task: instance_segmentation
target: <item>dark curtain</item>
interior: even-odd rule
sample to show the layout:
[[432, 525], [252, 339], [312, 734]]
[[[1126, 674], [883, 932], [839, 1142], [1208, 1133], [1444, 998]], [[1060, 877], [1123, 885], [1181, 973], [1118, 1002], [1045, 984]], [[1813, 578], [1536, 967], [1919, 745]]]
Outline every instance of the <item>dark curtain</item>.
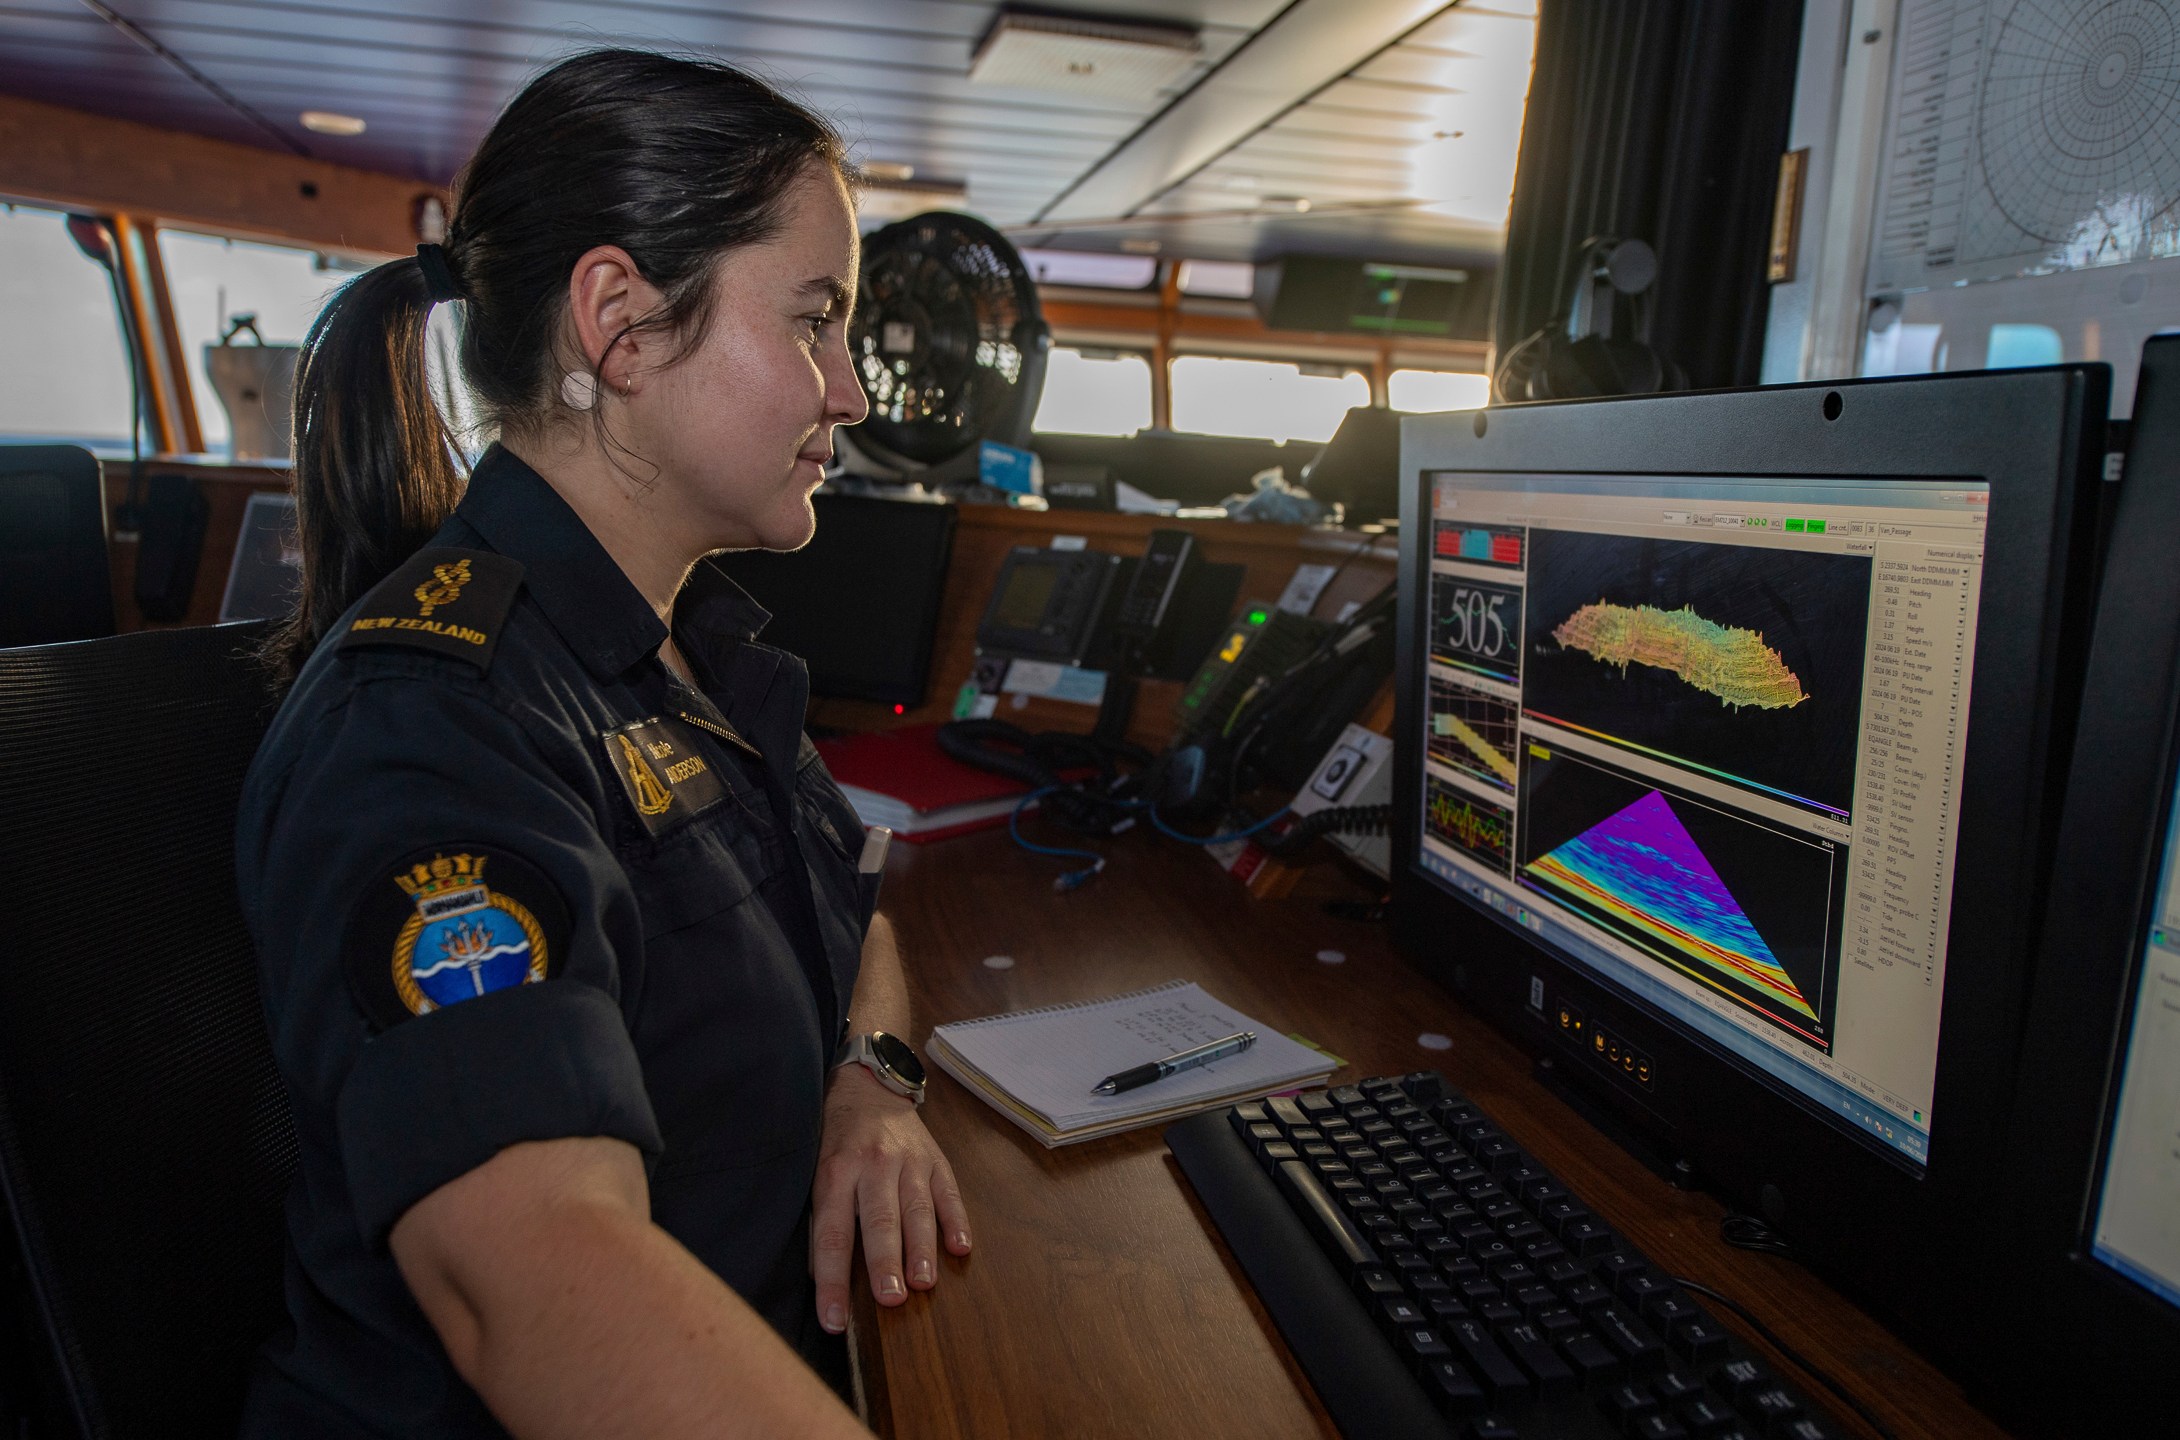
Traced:
[[1572, 267], [1584, 241], [1597, 234], [1646, 240], [1659, 252], [1659, 276], [1648, 298], [1647, 339], [1699, 389], [1757, 383], [1769, 294], [1764, 276], [1778, 164], [1788, 133], [1802, 18], [1801, 0], [1542, 0], [1536, 54], [1502, 266], [1495, 337], [1500, 353], [1565, 310]]

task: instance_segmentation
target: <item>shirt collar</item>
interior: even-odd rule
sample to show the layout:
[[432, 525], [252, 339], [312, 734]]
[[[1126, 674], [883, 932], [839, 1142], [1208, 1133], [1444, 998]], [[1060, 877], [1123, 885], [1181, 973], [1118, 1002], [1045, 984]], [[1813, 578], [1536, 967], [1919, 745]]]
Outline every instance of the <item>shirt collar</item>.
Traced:
[[[656, 653], [669, 632], [645, 599], [575, 511], [531, 466], [497, 444], [478, 461], [456, 513], [495, 550], [525, 565], [524, 585], [595, 679], [614, 680]], [[742, 640], [753, 636], [771, 617], [709, 560], [698, 562], [675, 603], [676, 630], [700, 644], [715, 637]]]

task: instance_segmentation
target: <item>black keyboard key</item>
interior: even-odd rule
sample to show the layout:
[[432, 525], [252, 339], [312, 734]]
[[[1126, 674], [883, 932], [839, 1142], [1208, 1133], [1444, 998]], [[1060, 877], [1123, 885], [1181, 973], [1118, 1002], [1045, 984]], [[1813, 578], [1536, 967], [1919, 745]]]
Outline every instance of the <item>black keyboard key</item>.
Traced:
[[1447, 1323], [1442, 1335], [1467, 1366], [1494, 1396], [1501, 1399], [1526, 1395], [1530, 1386], [1527, 1378], [1493, 1339], [1483, 1321], [1474, 1317], [1462, 1317]]
[[1566, 1228], [1573, 1223], [1595, 1219], [1589, 1212], [1573, 1200], [1560, 1200], [1539, 1205], [1535, 1212], [1541, 1223], [1555, 1235], [1564, 1238]]
[[1268, 1122], [1249, 1125], [1243, 1137], [1249, 1144], [1254, 1152], [1261, 1158], [1264, 1146], [1273, 1143], [1285, 1143], [1284, 1133], [1275, 1125]]
[[1782, 1430], [1792, 1421], [1800, 1416], [1802, 1408], [1790, 1392], [1781, 1386], [1774, 1384], [1744, 1394], [1739, 1401], [1742, 1412], [1758, 1422], [1764, 1428], [1775, 1431]]
[[1375, 1101], [1381, 1101], [1390, 1097], [1397, 1097], [1402, 1095], [1398, 1081], [1389, 1077], [1372, 1077], [1359, 1083], [1358, 1087], [1363, 1094]]
[[1548, 1232], [1536, 1222], [1517, 1211], [1517, 1218], [1501, 1225], [1501, 1234], [1509, 1242], [1520, 1247], [1548, 1238]]
[[1472, 1147], [1471, 1153], [1477, 1164], [1489, 1172], [1496, 1174], [1512, 1170], [1523, 1163], [1527, 1159], [1517, 1144], [1502, 1136]]
[[1502, 1298], [1502, 1293], [1493, 1281], [1479, 1276], [1459, 1283], [1455, 1287], [1462, 1297], [1472, 1304], [1481, 1304], [1485, 1302]]
[[1277, 1167], [1277, 1183], [1343, 1273], [1378, 1265], [1380, 1257], [1359, 1228], [1349, 1220], [1308, 1167], [1298, 1161], [1284, 1161]]
[[1379, 1299], [1403, 1297], [1405, 1293], [1400, 1281], [1390, 1269], [1382, 1267], [1366, 1267], [1357, 1271], [1353, 1277], [1352, 1284], [1367, 1305], [1374, 1305]]
[[1566, 1256], [1565, 1248], [1556, 1241], [1546, 1238], [1527, 1243], [1520, 1247], [1524, 1256], [1531, 1264], [1542, 1268], [1560, 1260]]
[[[1409, 1290], [1423, 1303], [1440, 1296], [1450, 1297], [1452, 1293], [1451, 1287], [1442, 1274], [1433, 1269], [1414, 1270], [1403, 1268], [1402, 1275]], [[1427, 1267], [1430, 1263], [1427, 1257], [1417, 1256]]]
[[1238, 1134], [1247, 1140], [1250, 1126], [1268, 1122], [1269, 1116], [1261, 1102], [1249, 1102], [1232, 1107], [1228, 1118]]
[[[1792, 1421], [1779, 1433], [1786, 1440], [1833, 1440], [1833, 1432], [1814, 1418], [1804, 1415]], [[1727, 1440], [1722, 1435], [1718, 1440]]]
[[1609, 1387], [1599, 1396], [1598, 1404], [1603, 1413], [1619, 1428], [1626, 1429], [1635, 1419], [1658, 1409], [1658, 1401], [1645, 1385], [1623, 1383]]
[[1368, 1103], [1362, 1091], [1355, 1086], [1343, 1086], [1334, 1088], [1326, 1092], [1331, 1101], [1343, 1109]]
[[1648, 1273], [1648, 1267], [1636, 1256], [1621, 1252], [1606, 1255], [1593, 1265], [1592, 1272], [1597, 1281], [1620, 1294], [1623, 1280], [1636, 1273]]
[[1619, 1294], [1639, 1313], [1646, 1312], [1654, 1302], [1676, 1294], [1676, 1288], [1654, 1272], [1625, 1276], [1619, 1287]]
[[1704, 1392], [1702, 1383], [1698, 1378], [1683, 1371], [1670, 1370], [1651, 1381], [1652, 1387], [1664, 1405], [1677, 1406], [1682, 1402], [1701, 1396]]
[[1568, 1333], [1582, 1328], [1581, 1318], [1573, 1310], [1562, 1307], [1543, 1310], [1532, 1316], [1532, 1323], [1556, 1340]]
[[1569, 1198], [1569, 1192], [1560, 1183], [1548, 1176], [1523, 1182], [1517, 1192], [1528, 1205], [1540, 1208]]
[[1503, 1298], [1482, 1301], [1474, 1306], [1474, 1313], [1493, 1328], [1518, 1322], [1523, 1318], [1519, 1308]]
[[1502, 1325], [1496, 1333], [1500, 1344], [1530, 1378], [1540, 1393], [1548, 1393], [1571, 1387], [1574, 1382], [1574, 1373], [1555, 1352], [1546, 1337], [1534, 1326], [1525, 1322]]
[[1279, 1141], [1264, 1144], [1259, 1151], [1259, 1161], [1268, 1169], [1286, 1161], [1296, 1160], [1300, 1158], [1299, 1153], [1293, 1145], [1284, 1141]]
[[1702, 1312], [1683, 1294], [1676, 1290], [1669, 1291], [1653, 1297], [1643, 1305], [1642, 1312], [1654, 1327], [1669, 1333], [1683, 1321], [1700, 1317]]
[[1585, 1267], [1569, 1260], [1557, 1260], [1543, 1267], [1543, 1273], [1547, 1281], [1556, 1285], [1563, 1285], [1586, 1279], [1588, 1273]]
[[1588, 1311], [1589, 1322], [1602, 1339], [1638, 1370], [1662, 1363], [1666, 1357], [1663, 1344], [1647, 1327], [1637, 1320], [1618, 1302], [1607, 1302]]
[[1524, 1311], [1525, 1315], [1533, 1317], [1549, 1309], [1563, 1308], [1555, 1291], [1541, 1284], [1530, 1284], [1508, 1290], [1508, 1298]]
[[1376, 1317], [1381, 1324], [1395, 1330], [1424, 1325], [1426, 1319], [1420, 1308], [1404, 1294], [1380, 1297], [1376, 1307]]
[[1568, 1306], [1578, 1311], [1584, 1312], [1611, 1299], [1610, 1293], [1594, 1281], [1584, 1279], [1562, 1287], [1561, 1296]]
[[1338, 1106], [1327, 1093], [1322, 1091], [1312, 1091], [1299, 1096], [1296, 1102], [1299, 1108], [1316, 1124], [1328, 1123], [1337, 1117]]
[[1382, 1116], [1399, 1128], [1403, 1127], [1403, 1122], [1411, 1118], [1424, 1118], [1424, 1112], [1413, 1104], [1405, 1100], [1395, 1098], [1380, 1102]]
[[1640, 1417], [1629, 1426], [1628, 1434], [1636, 1440], [1687, 1440], [1688, 1433], [1673, 1416], [1662, 1412], [1653, 1412]]
[[1719, 1367], [1712, 1377], [1713, 1388], [1738, 1403], [1743, 1396], [1752, 1394], [1773, 1384], [1775, 1378], [1770, 1371], [1756, 1361], [1748, 1359], [1734, 1359]]
[[1394, 1252], [1386, 1257], [1400, 1278], [1412, 1289], [1415, 1277], [1428, 1274], [1437, 1279], [1431, 1259], [1417, 1251], [1407, 1250]]
[[1677, 1413], [1683, 1425], [1695, 1436], [1708, 1438], [1736, 1426], [1738, 1417], [1724, 1404], [1709, 1398], [1700, 1397], [1678, 1406]]
[[1560, 1230], [1560, 1241], [1573, 1255], [1586, 1258], [1615, 1251], [1617, 1239], [1609, 1229], [1593, 1218], [1569, 1222]]
[[1485, 1391], [1461, 1364], [1451, 1360], [1442, 1360], [1425, 1365], [1422, 1374], [1424, 1388], [1441, 1411], [1451, 1416], [1470, 1414], [1482, 1408], [1486, 1402]]
[[1462, 1440], [1519, 1440], [1519, 1433], [1510, 1421], [1494, 1416], [1486, 1416], [1473, 1421], [1462, 1430]]
[[1588, 1330], [1578, 1330], [1559, 1340], [1557, 1347], [1575, 1375], [1586, 1385], [1613, 1378], [1623, 1368], [1616, 1355]]
[[1428, 1106], [1446, 1096], [1448, 1089], [1442, 1076], [1436, 1071], [1417, 1071], [1400, 1078], [1399, 1085], [1413, 1103], [1419, 1106]]
[[1435, 1330], [1425, 1325], [1415, 1325], [1401, 1330], [1397, 1337], [1398, 1347], [1411, 1364], [1419, 1367], [1453, 1358], [1451, 1351]]
[[1262, 1102], [1272, 1123], [1279, 1125], [1284, 1131], [1299, 1128], [1314, 1128], [1313, 1124], [1292, 1097], [1273, 1097]]
[[1423, 1307], [1436, 1325], [1442, 1327], [1453, 1319], [1469, 1316], [1473, 1313], [1464, 1302], [1448, 1293], [1441, 1295], [1431, 1295], [1424, 1298]]
[[1695, 1318], [1681, 1322], [1671, 1331], [1673, 1347], [1691, 1363], [1703, 1363], [1724, 1357], [1730, 1348], [1727, 1331], [1707, 1317], [1699, 1315]]

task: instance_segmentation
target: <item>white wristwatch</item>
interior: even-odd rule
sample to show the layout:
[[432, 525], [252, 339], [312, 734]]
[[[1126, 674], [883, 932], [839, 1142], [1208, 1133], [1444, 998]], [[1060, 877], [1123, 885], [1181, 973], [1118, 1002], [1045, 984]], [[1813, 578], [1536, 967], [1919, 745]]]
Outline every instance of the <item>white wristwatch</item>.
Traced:
[[919, 1106], [924, 1102], [927, 1080], [925, 1069], [911, 1047], [897, 1037], [883, 1031], [872, 1031], [851, 1036], [844, 1041], [834, 1061], [834, 1069], [850, 1064], [859, 1064], [868, 1069], [882, 1086]]

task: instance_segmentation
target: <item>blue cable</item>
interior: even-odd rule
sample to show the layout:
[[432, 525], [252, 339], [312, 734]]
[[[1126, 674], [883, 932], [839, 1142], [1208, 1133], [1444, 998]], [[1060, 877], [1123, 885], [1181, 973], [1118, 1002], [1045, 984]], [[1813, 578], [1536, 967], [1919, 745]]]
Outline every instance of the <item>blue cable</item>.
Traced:
[[1288, 815], [1292, 806], [1286, 806], [1246, 828], [1228, 833], [1203, 837], [1190, 836], [1171, 827], [1161, 817], [1154, 806], [1149, 806], [1148, 812], [1155, 827], [1168, 837], [1188, 843], [1203, 846], [1226, 843], [1251, 837]]
[[1065, 859], [1081, 858], [1093, 862], [1089, 866], [1064, 873], [1055, 880], [1053, 888], [1064, 891], [1075, 889], [1102, 871], [1106, 860], [1098, 854], [1084, 849], [1046, 846], [1029, 841], [1021, 833], [1017, 822], [1028, 806], [1046, 796], [1069, 787], [1049, 786], [1034, 791], [1022, 798], [1009, 814], [1008, 827], [1013, 842], [1030, 853]]

